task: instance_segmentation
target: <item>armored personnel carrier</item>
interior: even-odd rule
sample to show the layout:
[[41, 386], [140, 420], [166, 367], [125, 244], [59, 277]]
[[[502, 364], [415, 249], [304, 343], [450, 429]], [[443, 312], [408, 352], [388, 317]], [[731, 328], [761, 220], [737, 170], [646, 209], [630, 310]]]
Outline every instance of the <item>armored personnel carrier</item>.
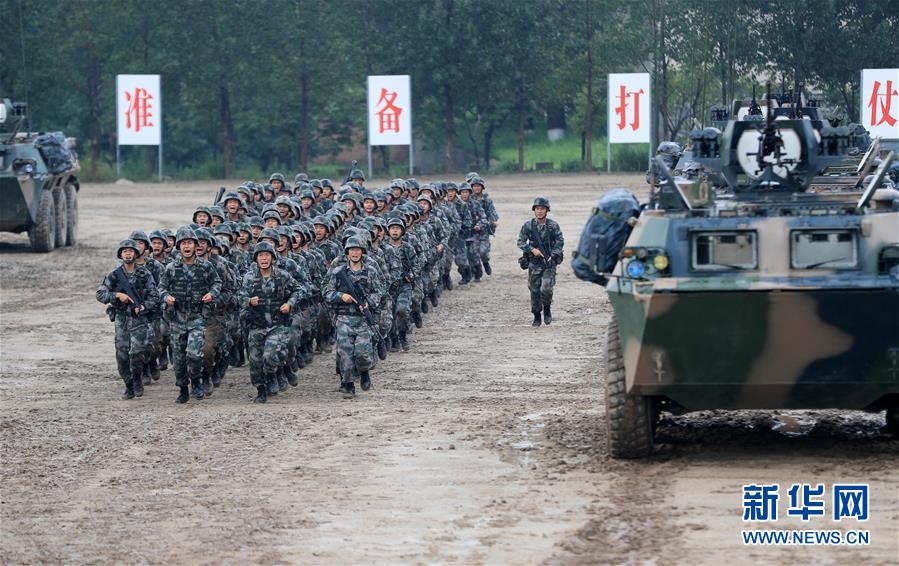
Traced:
[[852, 133], [782, 106], [768, 96], [768, 110], [723, 122], [723, 131], [710, 128], [692, 133], [689, 158], [693, 163], [680, 177], [659, 157], [653, 164], [658, 173], [650, 198], [630, 219], [631, 230], [610, 273], [602, 273], [615, 314], [605, 337], [608, 446], [614, 457], [641, 457], [652, 453], [659, 411], [676, 413], [712, 409], [802, 409], [829, 408], [886, 411], [888, 431], [899, 436], [899, 193], [885, 176], [896, 155], [890, 152], [864, 181], [818, 191], [815, 183], [832, 166], [845, 162], [853, 143]]
[[79, 167], [73, 138], [65, 138], [61, 132], [37, 133], [20, 131], [27, 123], [27, 103], [13, 103], [8, 99], [3, 99], [0, 105], [0, 231], [20, 233], [27, 231], [32, 248], [38, 252], [48, 252], [56, 248], [74, 245], [77, 239], [79, 181], [76, 176]]

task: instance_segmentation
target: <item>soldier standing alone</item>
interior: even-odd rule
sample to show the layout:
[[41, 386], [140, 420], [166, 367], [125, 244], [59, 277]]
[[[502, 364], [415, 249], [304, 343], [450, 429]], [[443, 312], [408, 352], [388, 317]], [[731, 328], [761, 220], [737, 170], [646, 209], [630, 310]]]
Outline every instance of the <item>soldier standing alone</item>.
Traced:
[[564, 240], [559, 224], [547, 217], [550, 207], [549, 199], [538, 196], [531, 207], [535, 217], [522, 225], [517, 243], [528, 261], [528, 285], [531, 301], [531, 310], [534, 316], [532, 325], [536, 327], [541, 325], [541, 312], [543, 317], [543, 323], [549, 325], [552, 320], [551, 307], [555, 282], [556, 266], [562, 261]]

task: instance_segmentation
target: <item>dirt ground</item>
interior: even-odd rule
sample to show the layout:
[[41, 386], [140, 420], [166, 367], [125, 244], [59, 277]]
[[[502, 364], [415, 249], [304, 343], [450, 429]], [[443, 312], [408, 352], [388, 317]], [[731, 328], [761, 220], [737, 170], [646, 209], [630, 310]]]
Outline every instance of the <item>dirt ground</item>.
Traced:
[[[45, 255], [28, 253], [26, 236], [0, 235], [0, 392], [2, 433], [0, 559], [4, 563], [495, 563], [606, 563], [693, 564], [752, 563], [883, 564], [899, 562], [899, 447], [880, 432], [884, 416], [844, 411], [713, 413], [663, 419], [658, 453], [647, 461], [612, 461], [605, 452], [601, 338], [611, 310], [603, 288], [576, 280], [568, 266], [560, 267], [552, 327], [531, 328], [525, 274], [517, 267], [515, 239], [535, 195], [548, 195], [566, 238], [566, 257], [576, 244], [580, 228], [602, 190], [623, 185], [642, 190], [642, 176], [530, 175], [487, 178], [502, 221], [493, 245], [494, 275], [467, 289], [448, 292], [413, 337], [412, 352], [393, 355], [373, 373], [374, 389], [349, 401], [337, 397], [333, 355], [322, 355], [300, 373], [300, 385], [263, 406], [253, 404], [247, 368], [232, 369], [212, 398], [178, 407], [171, 369], [138, 400], [123, 402], [114, 360], [113, 329], [93, 295], [104, 274], [114, 266], [115, 244], [133, 228], [175, 227], [188, 220], [195, 205], [210, 201], [218, 183], [123, 185], [86, 185], [81, 192], [80, 245]], [[869, 547], [744, 547], [741, 541], [742, 484], [755, 482], [806, 483], [865, 482], [871, 485], [871, 518], [866, 524], [781, 521], [776, 528], [866, 528], [872, 532]], [[782, 487], [781, 514], [788, 496]]]

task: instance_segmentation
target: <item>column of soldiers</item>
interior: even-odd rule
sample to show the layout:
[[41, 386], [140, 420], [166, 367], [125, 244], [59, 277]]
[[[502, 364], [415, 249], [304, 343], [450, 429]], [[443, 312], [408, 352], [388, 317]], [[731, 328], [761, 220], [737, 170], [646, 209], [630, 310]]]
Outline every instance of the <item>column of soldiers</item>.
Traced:
[[230, 368], [248, 364], [259, 404], [298, 383], [297, 371], [310, 363], [315, 354], [336, 350], [336, 368], [343, 397], [355, 397], [357, 381], [363, 391], [371, 387], [371, 370], [391, 352], [409, 351], [411, 329], [424, 326], [423, 314], [438, 306], [442, 291], [453, 289], [452, 268], [454, 261], [464, 287], [491, 274], [490, 240], [499, 218], [480, 175], [470, 172], [463, 183], [439, 182], [420, 185], [415, 179], [394, 179], [385, 190], [368, 190], [361, 170], [354, 170], [337, 192], [329, 180], [296, 175], [293, 187], [277, 172], [264, 185], [250, 181], [216, 199], [214, 206], [197, 206], [188, 225], [172, 230], [136, 231], [120, 243], [116, 253], [121, 265], [105, 277], [96, 294], [115, 326], [115, 348], [119, 374], [125, 384], [124, 399], [138, 397], [171, 363], [179, 389], [178, 404], [212, 395]]

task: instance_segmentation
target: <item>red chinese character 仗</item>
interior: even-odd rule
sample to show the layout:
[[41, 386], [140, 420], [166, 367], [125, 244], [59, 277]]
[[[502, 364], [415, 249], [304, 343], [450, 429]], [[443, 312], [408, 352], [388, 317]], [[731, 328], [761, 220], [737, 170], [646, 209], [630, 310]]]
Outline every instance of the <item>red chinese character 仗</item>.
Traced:
[[126, 129], [134, 129], [135, 132], [139, 132], [142, 127], [152, 127], [155, 125], [149, 121], [154, 116], [150, 111], [152, 108], [150, 101], [153, 97], [144, 89], [139, 87], [134, 89], [134, 93], [126, 92], [125, 97], [129, 104], [126, 114]]
[[[871, 110], [869, 126], [877, 126], [886, 122], [890, 126], [896, 126], [896, 118], [892, 116], [891, 111], [892, 97], [899, 95], [899, 91], [893, 89], [891, 80], [887, 80], [886, 85], [885, 92], [881, 94], [880, 89], [881, 85], [880, 81], [874, 81], [874, 84], [868, 106]], [[880, 113], [880, 117], [878, 121], [878, 109]]]
[[[619, 85], [619, 93], [616, 97], [620, 103], [615, 109], [618, 119], [617, 126], [619, 130], [624, 130], [627, 124], [627, 107], [632, 106], [632, 111], [633, 119], [630, 126], [633, 131], [639, 130], [640, 124], [640, 108], [639, 104], [640, 95], [644, 94], [642, 87], [640, 90], [628, 92], [625, 85]], [[632, 97], [632, 104], [627, 101]]]
[[398, 95], [396, 92], [388, 92], [386, 88], [382, 88], [380, 96], [376, 106], [384, 105], [381, 109], [376, 112], [379, 119], [379, 128], [380, 134], [389, 131], [399, 133], [400, 129], [399, 124], [399, 118], [402, 112], [402, 108], [398, 107], [394, 103]]

